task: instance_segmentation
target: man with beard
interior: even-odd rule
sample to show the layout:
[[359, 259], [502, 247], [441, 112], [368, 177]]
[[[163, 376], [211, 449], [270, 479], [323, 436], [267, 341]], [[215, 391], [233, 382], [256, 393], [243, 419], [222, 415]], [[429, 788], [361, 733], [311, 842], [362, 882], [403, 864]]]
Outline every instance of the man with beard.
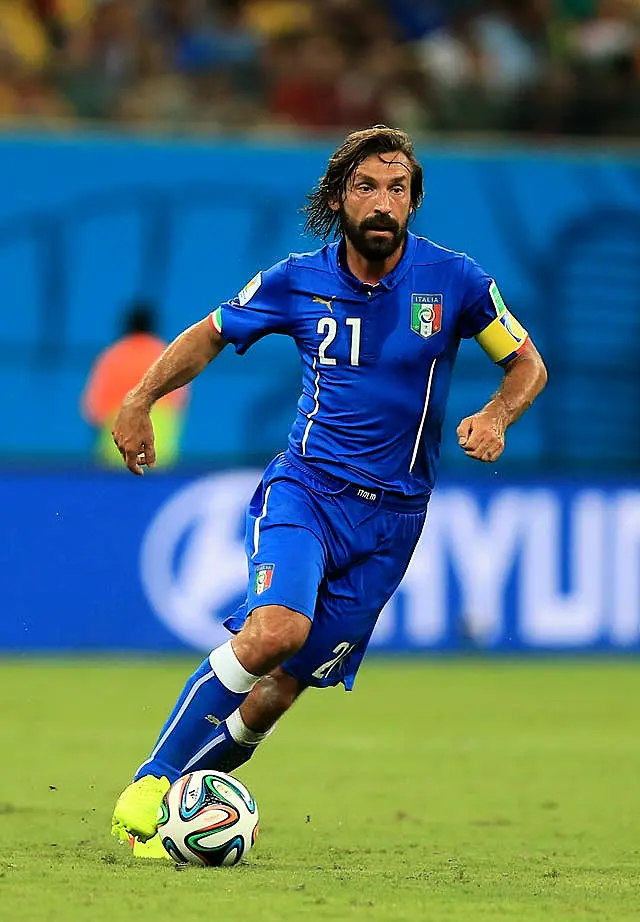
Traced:
[[294, 255], [255, 276], [238, 295], [178, 336], [125, 400], [112, 432], [129, 470], [139, 475], [156, 461], [149, 409], [164, 395], [192, 380], [230, 341], [240, 355], [267, 332], [287, 333], [296, 340], [303, 366], [302, 393], [286, 450], [271, 462], [248, 507], [246, 539], [249, 579], [246, 602], [225, 624], [235, 636], [210, 654], [187, 682], [152, 751], [116, 803], [111, 830], [122, 838], [133, 837], [135, 854], [166, 857], [156, 833], [157, 807], [169, 784], [188, 771], [202, 769], [232, 770], [247, 761], [304, 689], [339, 684], [350, 690], [380, 612], [402, 579], [422, 529], [436, 474], [441, 433], [451, 373], [461, 337], [473, 337], [505, 371], [499, 388], [482, 409], [461, 421], [457, 430], [460, 447], [471, 458], [494, 463], [504, 449], [506, 429], [528, 408], [547, 382], [544, 364], [527, 334], [505, 306], [496, 284], [467, 255], [447, 250], [407, 230], [423, 197], [423, 173], [409, 136], [399, 130], [379, 126], [350, 134], [330, 158], [325, 175], [307, 201], [307, 231], [316, 236], [338, 239], [312, 254]]

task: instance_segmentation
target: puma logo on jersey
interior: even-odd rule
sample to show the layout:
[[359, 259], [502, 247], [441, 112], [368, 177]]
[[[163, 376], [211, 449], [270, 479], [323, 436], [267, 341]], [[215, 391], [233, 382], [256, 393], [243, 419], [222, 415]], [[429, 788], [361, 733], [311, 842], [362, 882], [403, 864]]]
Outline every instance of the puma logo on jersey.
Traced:
[[322, 305], [326, 306], [331, 313], [333, 312], [333, 300], [335, 300], [335, 295], [329, 299], [325, 299], [319, 296], [313, 296], [313, 302], [322, 304]]

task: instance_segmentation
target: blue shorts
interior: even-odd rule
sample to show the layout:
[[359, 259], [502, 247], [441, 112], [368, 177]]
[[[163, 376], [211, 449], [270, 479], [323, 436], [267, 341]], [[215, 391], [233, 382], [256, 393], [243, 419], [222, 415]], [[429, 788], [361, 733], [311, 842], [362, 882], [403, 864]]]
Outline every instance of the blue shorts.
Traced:
[[249, 568], [249, 585], [246, 602], [224, 624], [231, 632], [239, 631], [251, 610], [264, 605], [281, 605], [306, 615], [313, 623], [303, 648], [281, 666], [305, 685], [321, 687], [342, 683], [350, 691], [379, 614], [403, 578], [424, 524], [427, 498], [407, 498], [355, 486], [310, 469], [287, 454], [278, 455], [270, 464], [248, 507], [245, 545]]

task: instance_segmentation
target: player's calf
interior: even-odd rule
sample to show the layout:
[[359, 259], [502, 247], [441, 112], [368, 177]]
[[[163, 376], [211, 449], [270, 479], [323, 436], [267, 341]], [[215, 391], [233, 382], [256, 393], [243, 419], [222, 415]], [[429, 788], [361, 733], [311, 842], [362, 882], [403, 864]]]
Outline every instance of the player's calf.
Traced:
[[269, 730], [276, 722], [291, 706], [306, 686], [283, 669], [279, 665], [262, 678], [247, 697], [239, 711], [246, 725], [256, 732], [264, 732]]
[[182, 773], [202, 769], [208, 769], [231, 772], [247, 762], [254, 754], [258, 745], [272, 733], [278, 720], [293, 703], [304, 688], [299, 681], [283, 671], [279, 666], [259, 681], [240, 708], [235, 711], [219, 726], [210, 746], [206, 752], [199, 753], [183, 767]]
[[[136, 780], [144, 775], [165, 776], [172, 782], [185, 771], [198, 767], [212, 767], [209, 761], [217, 747], [219, 754], [225, 741], [223, 724], [231, 713], [238, 709], [263, 676], [303, 646], [312, 623], [303, 615], [281, 606], [272, 605], [256, 609], [247, 620], [240, 633], [229, 642], [214, 650], [188, 680], [164, 726], [150, 757], [137, 769]], [[257, 726], [255, 731], [263, 732], [270, 727]], [[253, 730], [255, 726], [249, 721], [249, 728]]]

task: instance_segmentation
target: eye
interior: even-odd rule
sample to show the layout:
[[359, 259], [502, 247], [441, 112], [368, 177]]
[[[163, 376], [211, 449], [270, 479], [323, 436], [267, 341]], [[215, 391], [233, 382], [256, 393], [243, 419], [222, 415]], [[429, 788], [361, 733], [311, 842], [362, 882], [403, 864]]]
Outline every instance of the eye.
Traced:
[[360, 183], [357, 187], [358, 191], [363, 192], [367, 192], [372, 191], [372, 187], [373, 188], [370, 184], [366, 183]]
[[395, 194], [403, 194], [405, 190], [405, 186], [403, 185], [396, 185], [392, 187], [392, 192]]

